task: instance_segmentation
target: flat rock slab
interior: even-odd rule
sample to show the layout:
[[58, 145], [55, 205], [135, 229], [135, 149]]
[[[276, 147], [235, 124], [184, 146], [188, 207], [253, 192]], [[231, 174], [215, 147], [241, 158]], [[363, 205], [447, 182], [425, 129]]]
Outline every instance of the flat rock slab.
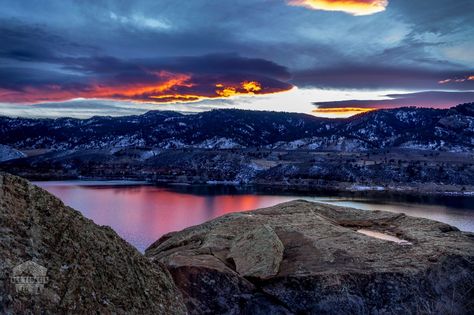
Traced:
[[[269, 208], [226, 215], [206, 223], [164, 236], [147, 249], [146, 254], [151, 260], [167, 266], [184, 297], [190, 313], [237, 314], [404, 314], [435, 313], [467, 314], [473, 309], [474, 291], [474, 234], [463, 232], [451, 226], [434, 221], [381, 211], [367, 211], [302, 201], [294, 201]], [[280, 247], [277, 238], [283, 246], [283, 256], [279, 263]], [[212, 288], [212, 294], [199, 288]], [[357, 231], [372, 231], [366, 235]]]
[[[44, 190], [18, 177], [0, 173], [0, 314], [186, 314], [186, 309], [180, 293], [174, 284], [168, 271], [162, 266], [154, 265], [134, 248], [119, 237], [111, 228], [98, 226], [75, 210], [64, 205], [61, 201]], [[41, 283], [38, 287], [25, 277], [29, 277]]]

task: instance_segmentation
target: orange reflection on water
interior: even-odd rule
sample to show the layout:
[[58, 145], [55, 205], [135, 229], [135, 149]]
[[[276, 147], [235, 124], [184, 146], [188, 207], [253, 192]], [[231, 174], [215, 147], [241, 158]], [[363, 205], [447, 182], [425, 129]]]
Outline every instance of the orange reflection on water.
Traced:
[[237, 194], [233, 192], [219, 190], [214, 187], [208, 187], [203, 190], [195, 187], [169, 189], [151, 186], [135, 185], [121, 185], [99, 182], [76, 182], [43, 182], [38, 184], [60, 198], [66, 204], [78, 210], [98, 224], [111, 226], [120, 236], [142, 251], [164, 234], [199, 224], [227, 213], [250, 210], [267, 207], [291, 200], [302, 199], [327, 203], [340, 206], [357, 208], [365, 210], [383, 210], [436, 220], [453, 225], [465, 231], [474, 231], [474, 204], [472, 199], [465, 200], [455, 196], [451, 201], [458, 207], [449, 207], [442, 203], [438, 204], [415, 203], [405, 201], [397, 202], [373, 199], [350, 198], [339, 196], [297, 196], [248, 194]]

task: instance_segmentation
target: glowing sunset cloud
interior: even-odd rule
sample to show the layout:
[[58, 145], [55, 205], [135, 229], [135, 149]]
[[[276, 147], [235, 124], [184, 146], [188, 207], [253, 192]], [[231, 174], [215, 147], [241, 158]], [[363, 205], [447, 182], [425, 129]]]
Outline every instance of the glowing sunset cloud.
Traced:
[[249, 81], [251, 82], [246, 81], [242, 83], [242, 87], [248, 92], [250, 93], [253, 92], [257, 92], [262, 90], [261, 84], [255, 81]]
[[369, 15], [384, 11], [388, 4], [388, 0], [288, 0], [288, 4], [295, 6], [302, 6], [307, 8], [316, 10], [333, 11], [339, 11], [348, 13], [354, 15], [358, 16], [363, 15]]
[[152, 98], [155, 94], [159, 95], [173, 89], [182, 88], [191, 88], [195, 85], [190, 82], [192, 76], [184, 74], [178, 74], [162, 71], [160, 72], [153, 73], [157, 80], [155, 83], [130, 83], [121, 85], [111, 86], [97, 84], [93, 85], [89, 95], [84, 95], [85, 97], [104, 98], [125, 98], [123, 99], [132, 98], [148, 97]]
[[262, 91], [262, 89], [261, 84], [255, 81], [244, 81], [238, 86], [224, 86], [226, 85], [220, 83], [216, 85], [217, 91], [216, 89], [216, 94], [223, 97], [228, 97], [238, 95], [248, 94], [252, 95], [258, 92]]
[[341, 108], [319, 108], [315, 109], [312, 111], [314, 115], [321, 117], [332, 118], [345, 118], [359, 114], [368, 112], [376, 110], [376, 108], [368, 108], [348, 107], [345, 107]]
[[198, 77], [194, 78], [192, 75], [161, 71], [149, 73], [154, 79], [148, 82], [132, 82], [111, 84], [94, 82], [81, 86], [63, 86], [55, 84], [51, 84], [38, 87], [25, 87], [21, 90], [14, 90], [0, 89], [0, 101], [15, 103], [35, 103], [55, 101], [66, 101], [79, 98], [90, 99], [101, 99], [163, 103], [175, 103], [194, 102], [207, 99], [224, 98], [240, 95], [247, 95], [270, 94], [286, 91], [293, 87], [288, 84], [273, 86], [269, 83], [268, 87], [257, 81], [241, 81], [237, 79], [223, 83], [214, 83], [212, 78]]

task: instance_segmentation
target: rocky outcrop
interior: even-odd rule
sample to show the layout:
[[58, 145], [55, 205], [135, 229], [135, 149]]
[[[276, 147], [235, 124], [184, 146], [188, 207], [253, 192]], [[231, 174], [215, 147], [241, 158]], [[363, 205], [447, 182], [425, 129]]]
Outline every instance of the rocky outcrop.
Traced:
[[186, 310], [181, 297], [166, 269], [159, 265], [153, 265], [135, 249], [123, 240], [109, 227], [99, 227], [76, 211], [66, 206], [59, 200], [45, 191], [15, 176], [0, 173], [0, 314], [184, 314]]
[[[206, 223], [164, 236], [147, 249], [146, 255], [159, 266], [162, 262], [167, 266], [184, 297], [189, 312], [193, 314], [466, 314], [474, 308], [474, 234], [462, 232], [451, 226], [434, 221], [381, 211], [365, 211], [300, 201], [296, 201], [250, 212], [229, 214]], [[282, 248], [283, 256], [279, 259]]]

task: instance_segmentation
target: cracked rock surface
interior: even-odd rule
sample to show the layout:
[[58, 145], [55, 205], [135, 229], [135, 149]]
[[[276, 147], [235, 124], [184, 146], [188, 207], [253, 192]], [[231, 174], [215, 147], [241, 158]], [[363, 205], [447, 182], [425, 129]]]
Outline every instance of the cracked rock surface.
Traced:
[[[186, 309], [180, 294], [166, 268], [152, 263], [121, 238], [110, 228], [98, 226], [75, 210], [64, 205], [61, 201], [44, 190], [19, 177], [0, 173], [0, 314], [186, 314]], [[47, 269], [47, 281], [42, 291], [36, 294], [18, 292], [11, 280], [13, 268], [26, 261], [32, 261]]]
[[[153, 262], [166, 265], [182, 293], [189, 312], [193, 314], [429, 314], [467, 314], [474, 309], [474, 234], [460, 231], [454, 227], [434, 221], [381, 211], [365, 211], [302, 201], [295, 201], [268, 208], [226, 215], [198, 226], [165, 235], [147, 249], [146, 254]], [[374, 237], [357, 232], [361, 230], [384, 236], [388, 239]]]

